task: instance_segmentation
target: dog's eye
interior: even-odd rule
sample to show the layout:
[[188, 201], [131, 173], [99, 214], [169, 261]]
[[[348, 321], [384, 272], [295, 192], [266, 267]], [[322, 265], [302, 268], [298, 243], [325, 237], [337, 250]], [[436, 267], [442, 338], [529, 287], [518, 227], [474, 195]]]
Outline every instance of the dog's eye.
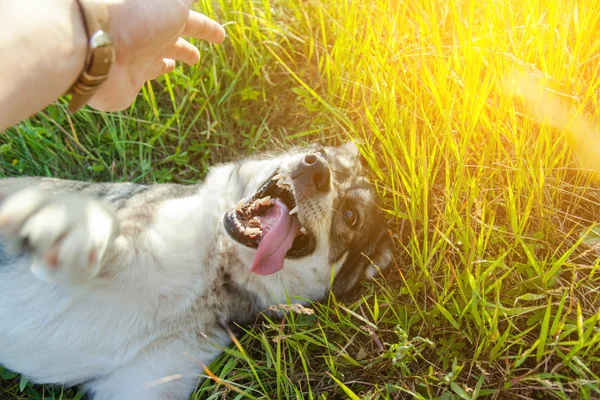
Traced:
[[358, 221], [358, 217], [356, 211], [352, 209], [346, 209], [344, 212], [344, 217], [345, 221], [348, 225], [352, 227], [355, 226]]

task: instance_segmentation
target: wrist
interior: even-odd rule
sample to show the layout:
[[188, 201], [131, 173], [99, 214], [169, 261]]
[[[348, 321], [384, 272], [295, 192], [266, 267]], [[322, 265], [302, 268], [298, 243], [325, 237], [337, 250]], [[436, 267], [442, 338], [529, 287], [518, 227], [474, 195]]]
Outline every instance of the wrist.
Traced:
[[109, 34], [109, 14], [104, 0], [76, 0], [85, 29], [85, 33], [88, 43], [84, 67], [82, 72], [68, 91], [72, 96], [68, 108], [70, 112], [74, 112], [87, 103], [103, 84], [107, 79], [115, 58], [115, 54], [113, 44]]
[[76, 81], [85, 68], [88, 44], [87, 35], [82, 14], [76, 0], [60, 0], [58, 5], [59, 11], [59, 16], [64, 16], [60, 24], [62, 30], [66, 39], [62, 43], [59, 50], [59, 54], [47, 60], [53, 64], [58, 60], [63, 60], [64, 64], [62, 67], [64, 72], [64, 88], [63, 93], [67, 91], [72, 83]]

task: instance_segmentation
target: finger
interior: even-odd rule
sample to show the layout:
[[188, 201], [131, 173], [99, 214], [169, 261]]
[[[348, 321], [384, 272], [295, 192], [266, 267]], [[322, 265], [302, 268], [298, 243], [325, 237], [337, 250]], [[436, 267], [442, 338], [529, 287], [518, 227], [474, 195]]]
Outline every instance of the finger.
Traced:
[[162, 59], [159, 63], [157, 63], [153, 73], [152, 73], [150, 78], [148, 79], [152, 80], [157, 78], [162, 75], [172, 72], [174, 69], [176, 64], [175, 60], [167, 58]]
[[189, 65], [194, 65], [199, 61], [200, 57], [199, 50], [194, 46], [192, 44], [181, 38], [179, 38], [175, 44], [169, 49], [165, 52], [164, 56], [169, 59], [172, 59], [182, 61]]
[[186, 24], [183, 31], [183, 36], [189, 36], [204, 40], [207, 40], [213, 43], [218, 44], [224, 40], [225, 36], [225, 30], [221, 25], [204, 15], [190, 10]]

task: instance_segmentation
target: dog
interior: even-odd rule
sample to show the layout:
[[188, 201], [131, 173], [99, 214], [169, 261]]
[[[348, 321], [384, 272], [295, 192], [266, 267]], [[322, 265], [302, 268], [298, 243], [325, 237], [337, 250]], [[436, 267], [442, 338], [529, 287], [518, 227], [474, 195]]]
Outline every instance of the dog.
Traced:
[[228, 326], [250, 323], [272, 305], [320, 300], [331, 290], [338, 295], [350, 292], [362, 281], [388, 269], [393, 260], [391, 240], [387, 232], [384, 212], [361, 164], [358, 148], [351, 142], [340, 147], [296, 148], [279, 155], [251, 158], [214, 167], [200, 185], [109, 183], [93, 183], [44, 178], [8, 178], [0, 180], [2, 195], [0, 206], [0, 364], [39, 383], [81, 385], [93, 400], [186, 400], [194, 390], [204, 369], [230, 341]]

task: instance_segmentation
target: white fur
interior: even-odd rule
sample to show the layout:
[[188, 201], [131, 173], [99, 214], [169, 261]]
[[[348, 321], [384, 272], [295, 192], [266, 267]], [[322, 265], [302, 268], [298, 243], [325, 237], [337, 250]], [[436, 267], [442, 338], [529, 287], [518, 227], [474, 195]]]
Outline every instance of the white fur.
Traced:
[[[7, 241], [18, 241], [20, 236], [29, 235], [33, 258], [25, 257], [12, 265], [0, 267], [0, 362], [38, 382], [75, 384], [84, 383], [96, 400], [186, 399], [197, 383], [204, 369], [230, 340], [224, 331], [215, 329], [215, 316], [196, 302], [208, 291], [223, 260], [215, 256], [234, 246], [243, 266], [232, 272], [247, 289], [258, 294], [265, 310], [271, 304], [285, 303], [290, 295], [294, 302], [322, 297], [329, 288], [332, 266], [327, 265], [330, 213], [300, 221], [313, 227], [318, 234], [316, 251], [301, 260], [287, 259], [283, 270], [269, 276], [257, 276], [248, 271], [256, 251], [233, 242], [223, 231], [222, 217], [240, 198], [234, 198], [235, 190], [226, 184], [234, 166], [226, 165], [215, 169], [194, 195], [164, 201], [155, 209], [153, 218], [141, 233], [135, 235], [119, 234], [131, 221], [98, 201], [71, 194], [53, 194], [32, 189], [21, 191], [6, 200], [0, 208], [0, 228]], [[280, 159], [246, 162], [240, 170], [241, 179], [247, 180], [249, 190], [255, 190], [278, 166], [283, 170], [294, 164], [302, 154]], [[46, 261], [53, 250], [58, 256], [58, 265], [49, 265]], [[335, 194], [331, 192], [321, 206], [327, 211]], [[332, 268], [340, 269], [343, 259]], [[303, 215], [301, 202], [299, 216]]]

